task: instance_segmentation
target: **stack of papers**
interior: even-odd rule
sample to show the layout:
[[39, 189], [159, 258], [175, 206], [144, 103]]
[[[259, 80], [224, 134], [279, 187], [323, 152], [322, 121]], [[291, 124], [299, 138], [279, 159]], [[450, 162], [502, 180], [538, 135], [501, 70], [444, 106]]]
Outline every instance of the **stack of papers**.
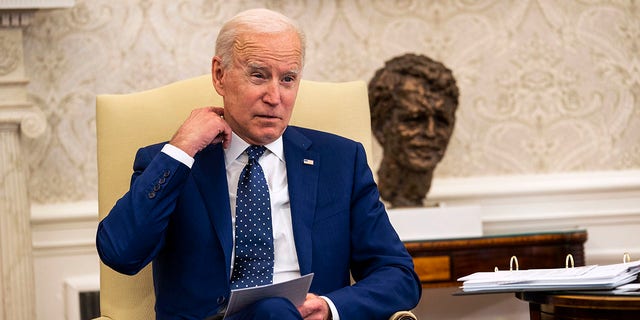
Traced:
[[534, 291], [556, 291], [579, 290], [610, 290], [636, 280], [640, 271], [640, 259], [639, 261], [608, 265], [595, 265], [571, 268], [543, 269], [485, 272], [479, 272], [457, 279], [463, 282], [461, 289], [463, 293], [488, 293]]

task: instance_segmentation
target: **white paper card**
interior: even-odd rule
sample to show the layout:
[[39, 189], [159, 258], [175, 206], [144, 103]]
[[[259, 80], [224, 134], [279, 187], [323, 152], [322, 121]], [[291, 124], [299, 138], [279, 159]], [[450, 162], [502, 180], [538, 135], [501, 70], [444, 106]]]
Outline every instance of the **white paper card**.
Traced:
[[304, 276], [284, 282], [268, 285], [242, 289], [232, 290], [226, 312], [225, 313], [225, 318], [260, 300], [265, 298], [276, 297], [282, 297], [291, 301], [295, 306], [299, 306], [304, 302], [313, 278], [313, 272]]

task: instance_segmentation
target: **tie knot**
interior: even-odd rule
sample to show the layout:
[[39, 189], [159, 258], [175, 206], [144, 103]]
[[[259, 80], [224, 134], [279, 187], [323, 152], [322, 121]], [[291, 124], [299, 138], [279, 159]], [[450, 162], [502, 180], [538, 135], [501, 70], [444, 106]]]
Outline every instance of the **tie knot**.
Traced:
[[258, 145], [250, 145], [246, 150], [246, 152], [250, 161], [253, 160], [258, 160], [266, 150], [266, 147]]

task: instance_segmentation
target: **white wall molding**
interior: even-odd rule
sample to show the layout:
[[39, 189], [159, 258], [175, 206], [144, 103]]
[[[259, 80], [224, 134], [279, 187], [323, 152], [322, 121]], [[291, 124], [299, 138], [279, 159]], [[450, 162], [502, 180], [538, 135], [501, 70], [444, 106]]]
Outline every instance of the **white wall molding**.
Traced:
[[0, 9], [44, 9], [63, 8], [67, 8], [71, 7], [75, 4], [75, 0], [0, 0]]
[[580, 172], [563, 173], [540, 175], [526, 175], [492, 176], [464, 178], [454, 178], [434, 179], [428, 197], [429, 201], [445, 202], [453, 200], [458, 201], [462, 199], [474, 199], [499, 198], [523, 196], [535, 196], [565, 194], [578, 194], [602, 192], [634, 192], [640, 190], [640, 170], [626, 170], [624, 171]]
[[31, 210], [31, 219], [33, 238], [33, 245], [34, 255], [52, 255], [77, 254], [95, 253], [95, 234], [97, 226], [98, 216], [98, 210], [97, 201], [82, 201], [82, 202], [42, 205], [32, 205]]
[[89, 201], [72, 202], [53, 204], [33, 204], [31, 207], [31, 211], [32, 223], [37, 224], [56, 223], [56, 222], [76, 220], [77, 221], [96, 220], [98, 216], [98, 202], [94, 200], [87, 200]]

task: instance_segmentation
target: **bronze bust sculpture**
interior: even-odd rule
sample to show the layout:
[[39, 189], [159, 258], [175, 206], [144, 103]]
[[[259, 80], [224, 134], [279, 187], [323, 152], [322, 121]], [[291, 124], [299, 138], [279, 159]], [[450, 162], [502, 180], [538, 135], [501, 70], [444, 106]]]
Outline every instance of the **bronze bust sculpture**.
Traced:
[[422, 207], [426, 195], [430, 188], [434, 169], [444, 155], [454, 127], [459, 92], [452, 72], [442, 64], [423, 55], [407, 54], [387, 60], [384, 67], [376, 71], [368, 86], [372, 125], [374, 136], [384, 149], [383, 158], [378, 171], [378, 181], [381, 197], [395, 207]]

